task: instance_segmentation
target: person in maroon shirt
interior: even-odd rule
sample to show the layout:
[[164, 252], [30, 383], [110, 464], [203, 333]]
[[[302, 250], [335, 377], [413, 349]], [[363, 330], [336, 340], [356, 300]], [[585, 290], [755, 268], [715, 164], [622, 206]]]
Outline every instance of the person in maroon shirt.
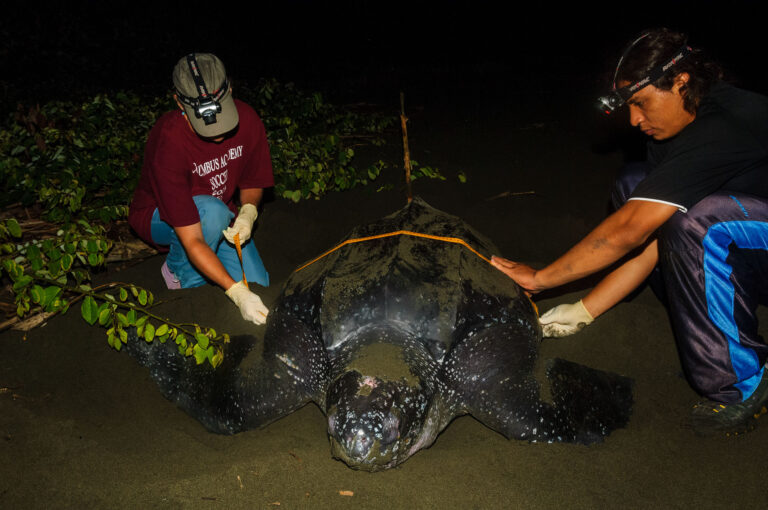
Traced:
[[[160, 117], [150, 132], [146, 146], [142, 174], [130, 206], [129, 223], [142, 239], [168, 254], [161, 271], [168, 288], [189, 288], [212, 282], [220, 286], [240, 309], [244, 318], [258, 324], [264, 324], [268, 311], [259, 297], [249, 289], [243, 278], [263, 286], [269, 285], [269, 276], [250, 236], [264, 188], [274, 185], [269, 148], [263, 123], [251, 106], [232, 98], [232, 92], [223, 63], [213, 54], [189, 54], [178, 61], [172, 73], [179, 108]], [[236, 235], [242, 245], [243, 269], [234, 246]], [[238, 211], [235, 201], [237, 197], [241, 205]]]

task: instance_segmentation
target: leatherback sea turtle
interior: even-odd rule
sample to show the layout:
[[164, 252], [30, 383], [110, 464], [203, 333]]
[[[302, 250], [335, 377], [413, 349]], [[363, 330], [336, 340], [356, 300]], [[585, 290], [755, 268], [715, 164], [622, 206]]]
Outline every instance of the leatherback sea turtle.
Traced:
[[[332, 454], [354, 468], [373, 471], [393, 467], [434, 442], [438, 434], [458, 415], [469, 414], [504, 436], [532, 441], [593, 443], [627, 423], [632, 405], [631, 380], [559, 359], [549, 361], [539, 384], [534, 367], [542, 336], [533, 304], [512, 281], [480, 257], [497, 251], [464, 222], [415, 198], [408, 206], [377, 222], [354, 229], [343, 246], [292, 274], [270, 314], [263, 344], [250, 337], [238, 337], [229, 344], [224, 363], [214, 370], [180, 357], [174, 348], [129, 341], [132, 352], [149, 369], [164, 395], [214, 432], [230, 434], [268, 424], [313, 401], [326, 414]], [[423, 238], [406, 233], [384, 237], [375, 236], [401, 231], [455, 239]]]

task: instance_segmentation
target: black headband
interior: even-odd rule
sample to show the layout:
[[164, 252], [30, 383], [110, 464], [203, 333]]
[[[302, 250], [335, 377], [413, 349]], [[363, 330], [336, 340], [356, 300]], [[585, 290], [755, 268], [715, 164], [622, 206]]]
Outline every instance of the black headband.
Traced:
[[619, 62], [614, 77], [613, 90], [617, 92], [626, 102], [634, 93], [651, 84], [660, 78], [692, 52], [692, 49], [687, 45], [683, 45], [675, 54], [672, 58], [662, 64], [656, 66], [644, 77], [636, 82], [619, 89], [616, 88], [616, 77], [625, 54]]
[[[199, 71], [197, 62], [194, 54], [190, 54], [186, 57], [190, 72], [198, 91], [198, 97], [190, 97], [183, 95], [177, 88], [177, 95], [180, 101], [192, 107], [198, 107], [204, 102], [208, 102], [209, 93], [202, 77]], [[210, 101], [217, 102], [225, 95], [229, 88], [228, 79], [225, 77], [223, 82], [210, 99]]]

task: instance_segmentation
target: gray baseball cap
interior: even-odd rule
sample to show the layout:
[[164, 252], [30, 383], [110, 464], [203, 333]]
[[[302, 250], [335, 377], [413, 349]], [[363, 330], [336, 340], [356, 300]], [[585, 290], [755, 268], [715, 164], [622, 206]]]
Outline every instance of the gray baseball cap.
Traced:
[[[180, 102], [194, 130], [201, 136], [208, 138], [214, 138], [222, 135], [232, 130], [238, 125], [239, 117], [232, 96], [224, 65], [218, 57], [209, 53], [195, 53], [183, 57], [178, 61], [173, 71], [173, 82]], [[219, 112], [216, 103], [221, 107]], [[201, 79], [200, 83], [196, 79]], [[204, 88], [200, 84], [204, 84]]]

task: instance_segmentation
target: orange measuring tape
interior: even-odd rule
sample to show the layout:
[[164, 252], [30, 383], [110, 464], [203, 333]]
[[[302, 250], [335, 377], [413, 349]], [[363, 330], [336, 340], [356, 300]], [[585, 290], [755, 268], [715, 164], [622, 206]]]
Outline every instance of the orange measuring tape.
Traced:
[[[346, 245], [352, 244], [401, 235], [404, 235], [423, 238], [462, 245], [490, 265], [491, 261], [476, 250], [461, 238], [439, 236], [403, 230], [393, 232], [360, 238], [349, 239], [343, 242], [296, 269], [294, 272], [298, 272], [330, 254]], [[537, 316], [538, 316], [538, 308], [531, 298], [527, 294], [523, 293], [529, 300]]]
[[240, 243], [239, 233], [235, 233], [234, 237], [233, 237], [241, 267], [243, 275], [243, 282], [247, 287], [248, 285], [243, 265], [242, 255], [242, 251]]
[[349, 239], [329, 250], [295, 270], [295, 272], [298, 272], [324, 257], [348, 244], [353, 244], [373, 240], [401, 235], [405, 235], [424, 238], [462, 245], [467, 248], [473, 253], [491, 265], [491, 261], [469, 245], [467, 242], [459, 238], [438, 236], [409, 231], [403, 230], [383, 234], [360, 238]]

